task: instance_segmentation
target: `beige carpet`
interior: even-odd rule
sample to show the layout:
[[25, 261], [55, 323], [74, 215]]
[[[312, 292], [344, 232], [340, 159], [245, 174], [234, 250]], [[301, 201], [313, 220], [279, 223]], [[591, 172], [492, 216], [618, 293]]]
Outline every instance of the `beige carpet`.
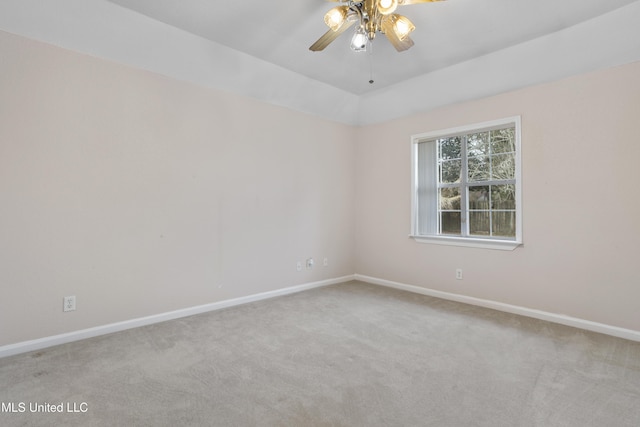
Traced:
[[0, 359], [0, 426], [168, 426], [191, 425], [234, 426], [476, 426], [640, 426], [640, 343], [634, 342], [490, 310], [356, 282], [350, 282], [64, 345], [36, 352]]

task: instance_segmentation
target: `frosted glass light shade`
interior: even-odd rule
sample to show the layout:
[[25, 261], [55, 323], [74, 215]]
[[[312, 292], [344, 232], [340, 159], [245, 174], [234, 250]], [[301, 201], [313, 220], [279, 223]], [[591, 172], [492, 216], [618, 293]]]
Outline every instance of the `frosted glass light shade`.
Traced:
[[359, 26], [351, 40], [351, 49], [358, 52], [366, 51], [366, 46], [368, 39], [363, 27]]
[[326, 13], [324, 19], [325, 23], [331, 30], [336, 31], [340, 28], [347, 18], [348, 8], [347, 6], [339, 6], [334, 8], [333, 8]]
[[398, 5], [398, 0], [377, 0], [377, 8], [380, 13], [384, 15], [387, 15], [392, 13], [397, 9]]
[[411, 32], [415, 30], [415, 26], [409, 19], [404, 16], [396, 15], [396, 18], [393, 27], [395, 33], [398, 38], [402, 41], [406, 39]]

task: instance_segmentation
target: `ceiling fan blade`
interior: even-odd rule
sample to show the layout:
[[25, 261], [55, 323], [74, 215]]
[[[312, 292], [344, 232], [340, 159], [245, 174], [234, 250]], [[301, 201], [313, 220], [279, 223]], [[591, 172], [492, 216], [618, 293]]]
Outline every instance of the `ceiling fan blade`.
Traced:
[[320, 51], [327, 47], [330, 43], [347, 30], [350, 26], [355, 23], [352, 21], [346, 21], [335, 31], [330, 29], [323, 35], [312, 45], [309, 48], [309, 50], [314, 51]]
[[401, 5], [407, 5], [424, 3], [433, 2], [444, 1], [446, 0], [398, 0], [398, 4]]
[[397, 51], [400, 52], [407, 50], [414, 45], [413, 41], [410, 37], [406, 37], [404, 40], [400, 40], [393, 32], [385, 32], [385, 35], [390, 42]]

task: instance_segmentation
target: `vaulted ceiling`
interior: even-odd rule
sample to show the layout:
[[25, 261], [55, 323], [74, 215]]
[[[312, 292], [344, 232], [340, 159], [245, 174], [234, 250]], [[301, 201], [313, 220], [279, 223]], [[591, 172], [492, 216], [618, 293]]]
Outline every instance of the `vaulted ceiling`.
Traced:
[[399, 54], [382, 35], [375, 38], [371, 52], [357, 53], [349, 50], [350, 32], [344, 34], [321, 52], [312, 52], [307, 48], [327, 30], [323, 20], [324, 13], [337, 4], [321, 0], [218, 1], [204, 0], [61, 0], [52, 3], [34, 0], [4, 0], [0, 5], [0, 29], [74, 50], [215, 88], [234, 92], [350, 124], [374, 123], [441, 106], [598, 69], [640, 60], [640, 0], [456, 0], [401, 6], [397, 11], [410, 18], [417, 27], [411, 36], [416, 44], [410, 49]]

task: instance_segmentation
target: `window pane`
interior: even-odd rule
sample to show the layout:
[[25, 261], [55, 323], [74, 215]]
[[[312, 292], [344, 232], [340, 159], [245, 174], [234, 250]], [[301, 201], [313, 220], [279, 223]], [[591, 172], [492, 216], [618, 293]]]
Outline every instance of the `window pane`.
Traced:
[[495, 212], [495, 210], [492, 214], [492, 232], [493, 236], [500, 237], [515, 237], [515, 212], [511, 211]]
[[445, 138], [438, 140], [438, 147], [439, 159], [445, 160], [450, 159], [459, 159], [461, 156], [461, 138], [457, 136], [455, 137]]
[[469, 188], [469, 210], [489, 210], [490, 208], [489, 199], [490, 201], [489, 192], [489, 186], [474, 186]]
[[439, 200], [439, 210], [453, 210], [460, 211], [460, 202], [461, 198], [460, 193], [460, 187], [454, 187], [450, 188], [444, 188], [440, 189]]
[[[519, 120], [504, 119], [480, 124], [474, 128], [467, 126], [442, 131], [438, 134], [432, 132], [413, 136], [412, 141], [415, 145], [411, 159], [416, 170], [412, 182], [412, 202], [415, 210], [412, 214], [412, 233], [416, 236], [438, 236], [461, 237], [460, 243], [467, 241], [472, 245], [476, 245], [478, 240], [484, 240], [490, 246], [500, 240], [515, 240], [520, 234], [520, 213], [515, 208], [521, 206], [520, 200], [516, 200], [516, 191], [520, 191], [520, 171], [515, 169], [520, 160], [519, 145]], [[436, 243], [438, 239], [425, 239]], [[500, 248], [508, 246], [500, 242]]]
[[440, 220], [441, 234], [456, 235], [461, 235], [461, 214], [458, 210], [458, 212], [440, 212]]
[[467, 164], [468, 166], [468, 179], [470, 182], [477, 181], [486, 181], [490, 179], [490, 165], [488, 156], [479, 156], [477, 157], [470, 157]]
[[501, 154], [495, 155], [491, 157], [492, 169], [492, 179], [496, 180], [499, 179], [515, 179], [515, 153], [508, 153], [506, 154]]
[[490, 236], [490, 211], [470, 211], [469, 214], [469, 229], [470, 235], [479, 236]]
[[440, 165], [440, 183], [452, 183], [459, 182], [460, 178], [461, 168], [461, 159], [451, 160], [442, 161]]
[[467, 156], [480, 156], [489, 154], [489, 132], [482, 132], [468, 135], [467, 142]]
[[496, 210], [500, 210], [504, 209], [508, 210], [512, 210], [516, 208], [515, 201], [515, 185], [495, 185], [491, 187], [491, 195], [492, 209]]
[[461, 235], [461, 219], [460, 204], [461, 196], [459, 187], [453, 187], [449, 188], [441, 188], [439, 194], [440, 224], [441, 234], [450, 234]]
[[491, 153], [496, 154], [498, 153], [515, 152], [515, 128], [509, 128], [507, 129], [503, 129], [492, 131], [490, 132], [491, 148]]

